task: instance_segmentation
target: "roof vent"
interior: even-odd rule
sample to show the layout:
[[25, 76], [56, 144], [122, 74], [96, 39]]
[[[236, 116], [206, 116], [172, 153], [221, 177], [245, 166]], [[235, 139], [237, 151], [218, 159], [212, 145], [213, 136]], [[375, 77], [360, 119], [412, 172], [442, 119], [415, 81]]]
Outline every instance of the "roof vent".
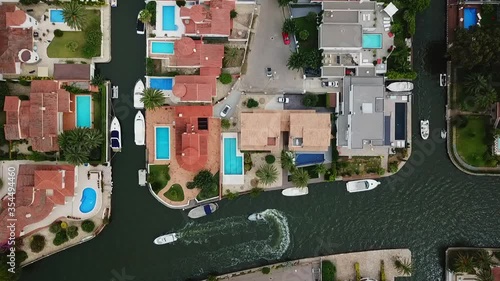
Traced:
[[208, 60], [210, 58], [206, 57], [205, 56], [205, 60]]
[[42, 107], [44, 106], [40, 107], [40, 110], [45, 111], [46, 109], [46, 107]]
[[195, 49], [194, 47], [193, 52], [197, 52], [196, 47]]

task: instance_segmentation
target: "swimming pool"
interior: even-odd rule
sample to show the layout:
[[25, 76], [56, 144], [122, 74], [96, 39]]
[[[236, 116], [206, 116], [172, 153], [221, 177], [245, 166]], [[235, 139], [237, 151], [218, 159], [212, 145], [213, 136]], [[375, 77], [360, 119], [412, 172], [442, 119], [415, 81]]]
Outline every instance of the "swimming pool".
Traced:
[[477, 25], [477, 10], [476, 8], [472, 8], [466, 7], [468, 8], [464, 8], [464, 27], [465, 29], [469, 29], [471, 27]]
[[50, 12], [50, 22], [55, 23], [64, 23], [64, 19], [63, 15], [62, 10], [56, 9], [51, 9]]
[[296, 154], [295, 161], [296, 166], [300, 166], [316, 164], [323, 163], [325, 159], [324, 156], [324, 154]]
[[160, 160], [170, 160], [170, 127], [155, 127], [155, 159]]
[[380, 34], [363, 34], [362, 37], [362, 47], [366, 49], [377, 49], [382, 48], [382, 35]]
[[243, 175], [243, 156], [237, 156], [237, 138], [224, 138], [224, 175]]
[[163, 6], [162, 11], [162, 27], [164, 31], [175, 31], [179, 28], [175, 25], [175, 6]]
[[89, 128], [91, 127], [91, 96], [89, 95], [78, 95], [76, 98], [76, 116], [75, 120], [76, 122], [76, 127], [80, 127]]
[[151, 43], [152, 46], [151, 51], [152, 54], [174, 54], [174, 43], [172, 42], [160, 42], [156, 41]]
[[150, 78], [150, 88], [154, 88], [160, 90], [172, 90], [173, 82], [173, 78], [165, 77], [161, 77], [163, 78]]
[[96, 203], [96, 191], [92, 188], [88, 187], [83, 190], [81, 202], [79, 210], [83, 213], [88, 213], [92, 211], [95, 207]]

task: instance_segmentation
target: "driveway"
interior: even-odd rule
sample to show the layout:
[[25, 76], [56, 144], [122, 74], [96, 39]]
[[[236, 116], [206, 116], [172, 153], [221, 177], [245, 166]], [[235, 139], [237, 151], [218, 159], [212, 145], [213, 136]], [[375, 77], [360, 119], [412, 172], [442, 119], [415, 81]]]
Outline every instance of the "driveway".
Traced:
[[227, 105], [232, 106], [226, 117], [224, 117], [228, 119], [233, 116], [236, 110], [239, 101], [241, 96], [241, 92], [239, 91], [231, 91], [231, 93], [226, 97], [218, 103], [216, 103], [213, 107], [213, 111], [214, 117], [220, 117], [220, 113], [226, 104]]
[[[249, 45], [248, 63], [247, 72], [242, 78], [240, 89], [244, 91], [251, 92], [282, 93], [285, 91], [297, 92], [302, 90], [303, 86], [302, 74], [297, 71], [288, 69], [286, 65], [291, 52], [291, 45], [284, 45], [282, 38], [281, 31], [284, 20], [283, 10], [278, 5], [278, 1], [272, 0], [260, 1], [260, 13], [256, 20], [255, 31]], [[267, 77], [265, 71], [266, 67], [271, 67], [273, 72], [273, 77]]]
[[302, 104], [302, 100], [304, 96], [303, 94], [285, 94], [284, 96], [289, 99], [289, 103], [285, 104], [284, 105], [284, 109], [287, 110], [314, 110], [317, 112], [331, 112], [331, 109], [323, 107], [307, 107]]

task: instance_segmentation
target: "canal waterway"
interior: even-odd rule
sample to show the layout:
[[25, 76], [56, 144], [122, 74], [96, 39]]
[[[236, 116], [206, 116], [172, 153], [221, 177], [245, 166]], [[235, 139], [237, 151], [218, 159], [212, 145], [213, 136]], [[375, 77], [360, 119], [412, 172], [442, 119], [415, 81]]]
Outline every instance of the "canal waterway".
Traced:
[[[97, 237], [91, 241], [49, 257], [25, 268], [22, 277], [24, 281], [45, 280], [69, 281], [134, 280], [148, 281], [181, 280], [203, 277], [210, 273], [223, 273], [276, 261], [345, 252], [389, 248], [411, 248], [416, 271], [412, 280], [422, 281], [435, 280], [443, 275], [442, 267], [445, 248], [452, 246], [477, 246], [498, 247], [500, 200], [498, 178], [469, 176], [456, 169], [448, 159], [444, 142], [439, 139], [439, 131], [445, 124], [445, 92], [438, 84], [438, 73], [444, 69], [443, 53], [445, 41], [445, 1], [431, 1], [431, 7], [417, 18], [417, 33], [414, 39], [414, 62], [419, 75], [413, 97], [413, 153], [405, 168], [393, 177], [382, 179], [382, 185], [373, 191], [357, 194], [348, 194], [343, 183], [318, 184], [310, 187], [310, 193], [307, 197], [292, 198], [282, 197], [279, 191], [262, 193], [259, 197], [242, 196], [232, 201], [224, 200], [215, 214], [195, 222], [189, 220], [185, 212], [168, 209], [156, 201], [146, 189], [137, 185], [137, 170], [145, 166], [144, 148], [136, 146], [133, 141], [133, 121], [132, 90], [136, 79], [144, 76], [145, 48], [144, 37], [135, 33], [136, 13], [145, 6], [143, 2], [135, 0], [122, 2], [112, 12], [112, 63], [97, 66], [100, 72], [120, 87], [120, 97], [115, 105], [116, 113], [120, 119], [124, 136], [124, 150], [112, 159], [114, 183], [111, 224]], [[173, 245], [154, 246], [152, 240], [161, 233], [182, 231], [187, 239]], [[254, 223], [245, 220], [250, 213], [274, 209], [274, 221]], [[432, 134], [428, 141], [422, 142], [418, 136], [418, 119], [430, 119]]]

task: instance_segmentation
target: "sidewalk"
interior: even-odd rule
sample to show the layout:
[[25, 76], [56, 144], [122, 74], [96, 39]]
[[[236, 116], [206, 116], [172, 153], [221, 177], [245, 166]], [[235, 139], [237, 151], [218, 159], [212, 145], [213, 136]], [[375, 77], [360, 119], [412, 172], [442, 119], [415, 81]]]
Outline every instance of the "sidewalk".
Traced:
[[111, 60], [111, 6], [107, 5], [102, 7], [101, 8], [101, 26], [103, 35], [101, 47], [101, 56], [92, 59], [92, 63], [109, 63]]

